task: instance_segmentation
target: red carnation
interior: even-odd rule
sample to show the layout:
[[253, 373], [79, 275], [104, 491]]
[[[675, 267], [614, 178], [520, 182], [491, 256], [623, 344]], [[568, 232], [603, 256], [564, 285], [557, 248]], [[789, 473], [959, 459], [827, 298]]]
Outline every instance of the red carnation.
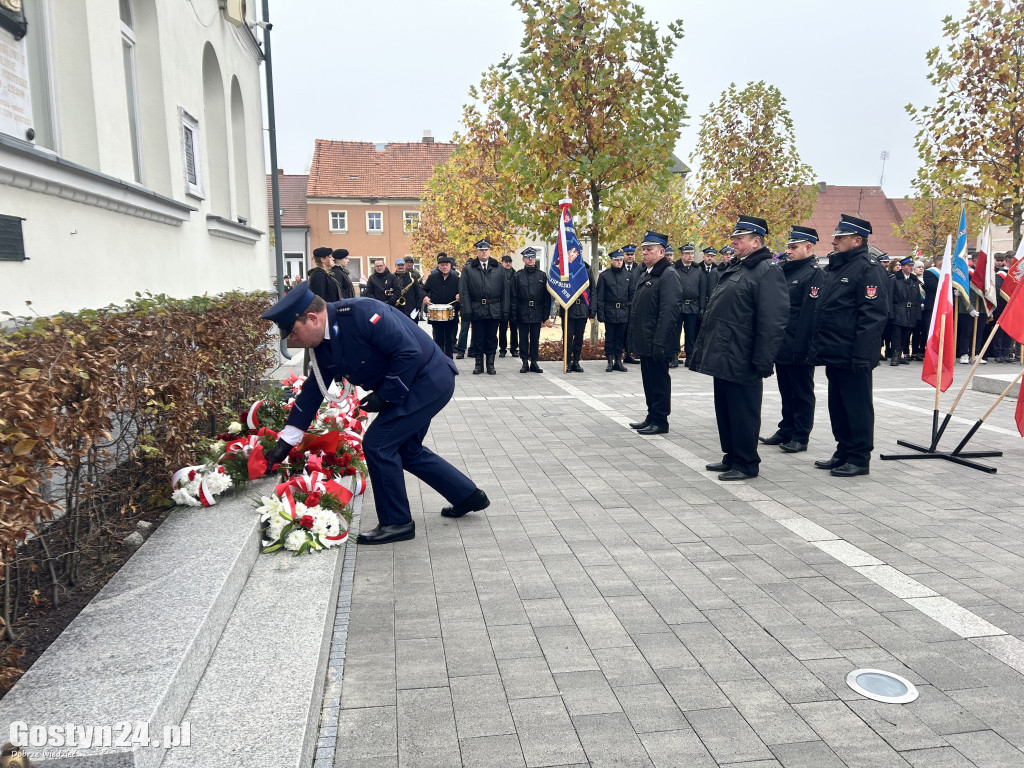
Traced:
[[350, 466], [346, 467], [342, 473], [342, 476], [350, 476], [356, 474], [356, 469]]
[[304, 503], [308, 507], [314, 507], [319, 505], [321, 501], [321, 494], [315, 491], [309, 493], [306, 498]]
[[196, 474], [195, 470], [190, 470], [188, 474], [188, 477], [189, 481], [195, 480]]
[[300, 518], [299, 523], [300, 527], [309, 530], [313, 527], [314, 521], [313, 517], [310, 515], [305, 515]]
[[339, 457], [339, 466], [347, 467], [351, 464], [352, 458], [350, 454], [346, 453]]

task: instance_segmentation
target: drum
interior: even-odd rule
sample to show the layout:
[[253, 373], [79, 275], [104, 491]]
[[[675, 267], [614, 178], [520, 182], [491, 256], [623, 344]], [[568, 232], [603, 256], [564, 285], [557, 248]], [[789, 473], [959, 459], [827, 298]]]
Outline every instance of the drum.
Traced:
[[455, 310], [453, 304], [429, 304], [427, 308], [427, 316], [428, 322], [442, 322], [453, 321], [455, 318]]

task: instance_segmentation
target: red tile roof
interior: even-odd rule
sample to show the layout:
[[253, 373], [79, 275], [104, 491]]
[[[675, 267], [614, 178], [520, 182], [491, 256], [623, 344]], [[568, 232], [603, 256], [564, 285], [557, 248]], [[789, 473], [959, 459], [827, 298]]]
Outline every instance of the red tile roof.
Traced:
[[871, 223], [873, 232], [868, 242], [892, 256], [903, 256], [912, 254], [912, 244], [893, 234], [893, 225], [902, 222], [901, 207], [905, 204], [903, 200], [890, 200], [880, 186], [845, 186], [825, 185], [825, 189], [818, 192], [814, 210], [810, 219], [802, 222], [802, 226], [813, 227], [818, 231], [822, 248], [817, 249], [823, 253], [828, 251], [832, 233], [842, 213], [865, 219]]
[[[308, 181], [308, 175], [291, 175], [279, 174], [278, 179], [280, 206], [282, 210], [281, 222], [284, 227], [301, 227], [308, 226], [306, 199], [306, 192]], [[266, 181], [268, 208], [268, 220], [273, 227], [272, 175], [267, 174]]]
[[307, 197], [336, 197], [394, 199], [419, 199], [435, 166], [446, 161], [454, 149], [455, 144], [442, 142], [390, 143], [377, 150], [375, 144], [368, 142], [334, 141], [317, 139], [307, 189]]

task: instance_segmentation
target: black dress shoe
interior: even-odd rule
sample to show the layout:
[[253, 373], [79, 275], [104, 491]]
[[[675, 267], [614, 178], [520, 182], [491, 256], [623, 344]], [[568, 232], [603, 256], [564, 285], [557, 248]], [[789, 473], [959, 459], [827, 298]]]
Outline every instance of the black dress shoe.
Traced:
[[500, 350], [499, 352], [499, 356], [500, 358], [504, 358], [506, 355], [506, 350]]
[[638, 364], [641, 362], [632, 355], [633, 354], [628, 354], [623, 358], [623, 362], [630, 364]]
[[523, 361], [522, 364], [521, 368], [519, 372], [522, 373], [528, 373], [530, 370], [529, 364], [525, 361]]
[[642, 429], [650, 426], [650, 421], [646, 419], [640, 422], [633, 422], [629, 423], [629, 427], [636, 430]]
[[463, 351], [457, 351], [455, 357], [455, 359], [460, 360], [465, 358], [465, 352]]
[[852, 477], [869, 474], [869, 467], [865, 466], [861, 467], [850, 463], [846, 463], [831, 470], [829, 475], [840, 477]]
[[450, 518], [459, 518], [470, 512], [482, 510], [489, 506], [489, 499], [484, 491], [478, 488], [466, 499], [458, 504], [444, 507], [441, 512], [442, 516]]
[[893, 358], [890, 362], [890, 366], [899, 366], [900, 364], [899, 360], [897, 358]]
[[726, 464], [721, 462], [715, 463], [708, 463], [706, 466], [706, 470], [712, 472], [725, 472], [730, 471], [730, 467]]
[[792, 453], [802, 452], [807, 450], [807, 443], [801, 443], [795, 440], [787, 442], [778, 445], [783, 452]]
[[671, 368], [678, 368], [679, 363], [678, 359], [674, 359], [669, 362], [668, 367]]
[[543, 369], [535, 362], [531, 362], [529, 369], [530, 372], [537, 373], [543, 373]]
[[820, 469], [831, 470], [836, 468], [845, 464], [847, 462], [834, 457], [827, 460], [818, 460], [814, 462], [814, 466]]
[[733, 481], [738, 480], [753, 479], [757, 475], [750, 475], [736, 469], [732, 469], [718, 475], [718, 479], [721, 481]]
[[655, 435], [667, 433], [669, 430], [667, 426], [662, 426], [654, 424], [649, 424], [648, 426], [638, 429], [637, 433], [641, 435]]
[[415, 538], [415, 521], [410, 521], [409, 523], [400, 525], [379, 525], [370, 531], [358, 534], [357, 543], [361, 545], [373, 545], [404, 541]]
[[759, 441], [763, 444], [770, 445], [779, 445], [788, 441], [780, 435], [781, 434], [777, 432], [770, 437], [766, 438], [757, 437]]

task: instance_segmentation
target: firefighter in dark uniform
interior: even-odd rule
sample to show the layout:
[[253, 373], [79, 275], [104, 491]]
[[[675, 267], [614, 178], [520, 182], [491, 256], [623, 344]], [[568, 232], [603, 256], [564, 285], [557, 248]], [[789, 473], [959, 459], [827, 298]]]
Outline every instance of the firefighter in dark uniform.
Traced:
[[873, 448], [874, 415], [872, 396], [872, 371], [878, 363], [880, 346], [889, 311], [885, 281], [889, 279], [885, 270], [868, 251], [868, 237], [872, 231], [869, 221], [843, 214], [833, 236], [830, 264], [825, 268], [821, 288], [809, 294], [814, 306], [809, 356], [811, 363], [825, 366], [828, 383], [828, 401], [830, 420], [837, 447], [831, 459], [815, 461], [815, 467], [830, 470], [833, 476], [850, 477], [869, 473], [870, 456]]
[[[640, 274], [644, 271], [643, 266], [635, 262], [636, 245], [632, 244], [627, 244], [621, 248], [624, 255], [623, 269], [630, 276], [632, 285], [634, 289], [638, 283]], [[627, 364], [639, 364], [640, 361], [631, 353], [631, 345], [628, 319], [624, 333], [623, 362]]]
[[628, 369], [622, 364], [622, 352], [624, 345], [624, 337], [634, 290], [632, 276], [623, 269], [624, 254], [620, 249], [609, 254], [611, 266], [600, 274], [597, 289], [594, 293], [597, 320], [605, 325], [605, 340], [604, 351], [607, 362], [606, 372], [618, 371], [627, 373]]
[[307, 274], [310, 290], [316, 295], [328, 302], [333, 302], [339, 300], [341, 287], [330, 271], [333, 266], [333, 250], [328, 247], [318, 247], [313, 251], [314, 267], [309, 270]]
[[375, 529], [358, 534], [358, 544], [382, 544], [415, 538], [415, 527], [406, 490], [405, 470], [423, 481], [451, 503], [440, 512], [445, 517], [458, 517], [489, 506], [487, 495], [464, 474], [422, 444], [432, 418], [451, 400], [457, 368], [411, 320], [390, 306], [371, 299], [350, 299], [328, 304], [308, 290], [307, 283], [301, 283], [261, 317], [276, 323], [291, 346], [311, 349], [314, 375], [306, 379], [275, 445], [266, 454], [269, 471], [285, 459], [311, 425], [331, 383], [342, 377], [370, 392], [361, 402], [366, 411], [378, 414], [367, 429], [363, 445], [379, 522]]
[[568, 327], [568, 352], [566, 373], [584, 371], [579, 363], [581, 358], [585, 332], [588, 320], [596, 315], [593, 296], [595, 286], [590, 265], [585, 265], [589, 285], [568, 308], [568, 312], [564, 309], [560, 309], [561, 316], [564, 328]]
[[437, 257], [437, 270], [432, 272], [425, 281], [423, 303], [424, 312], [428, 304], [450, 304], [455, 310], [455, 318], [447, 321], [428, 321], [431, 325], [433, 339], [448, 358], [453, 358], [455, 336], [458, 325], [458, 312], [457, 307], [459, 284], [459, 279], [453, 272], [454, 260], [442, 251]]
[[758, 475], [760, 461], [757, 450], [764, 379], [772, 374], [774, 360], [784, 337], [789, 316], [789, 303], [783, 271], [774, 264], [771, 251], [764, 245], [768, 230], [766, 220], [750, 216], [740, 216], [731, 238], [736, 257], [722, 274], [719, 284], [710, 299], [693, 354], [691, 369], [714, 377], [714, 404], [723, 457], [721, 462], [709, 463], [706, 469], [720, 473], [719, 479], [725, 481], [749, 479]]
[[911, 256], [900, 260], [900, 269], [890, 277], [890, 298], [892, 314], [892, 343], [893, 353], [890, 365], [895, 366], [909, 363], [908, 354], [908, 344], [910, 335], [922, 316], [922, 302], [924, 290], [919, 278], [913, 272], [914, 260]]
[[[504, 358], [509, 350], [514, 358], [519, 355], [518, 333], [515, 322], [509, 318], [503, 318], [499, 324], [499, 357]], [[501, 261], [505, 277], [510, 283], [511, 292], [511, 281], [516, 272], [512, 265], [512, 257], [508, 254], [503, 254]]]
[[775, 371], [782, 404], [782, 418], [775, 433], [767, 438], [759, 438], [763, 444], [778, 445], [783, 452], [792, 453], [805, 451], [813, 424], [815, 404], [814, 385], [814, 367], [807, 362], [807, 324], [811, 301], [808, 297], [813, 287], [820, 287], [822, 275], [813, 252], [819, 237], [815, 229], [793, 225], [787, 244], [787, 258], [779, 263], [786, 280], [789, 296], [789, 318], [784, 339], [775, 360]]
[[722, 273], [731, 265], [734, 254], [734, 248], [730, 245], [725, 247], [720, 251], [721, 261], [717, 264], [720, 278]]
[[339, 284], [340, 288], [341, 298], [355, 298], [355, 288], [349, 272], [349, 253], [347, 249], [337, 249], [333, 251], [334, 265], [331, 272]]
[[497, 332], [500, 319], [508, 316], [510, 309], [510, 299], [509, 284], [498, 261], [490, 257], [490, 244], [485, 238], [475, 244], [477, 258], [469, 260], [460, 278], [460, 302], [465, 317], [471, 321], [472, 334], [469, 352], [475, 359], [474, 374], [483, 374], [486, 357], [486, 372], [495, 376], [494, 362], [497, 349]]
[[520, 358], [522, 363], [520, 373], [544, 373], [538, 363], [540, 330], [542, 325], [552, 326], [550, 318], [552, 297], [547, 288], [547, 276], [536, 266], [537, 250], [529, 246], [521, 252], [524, 264], [523, 268], [513, 275], [510, 288], [511, 320], [515, 325], [518, 332]]
[[369, 276], [363, 294], [363, 298], [372, 298], [389, 304], [393, 302], [394, 289], [392, 283], [392, 276], [383, 259], [379, 259], [373, 263], [373, 271]]
[[[683, 337], [683, 351], [686, 359], [684, 365], [688, 368], [697, 334], [700, 316], [704, 306], [702, 288], [701, 269], [694, 261], [695, 247], [691, 244], [685, 244], [680, 251], [680, 258], [674, 263], [682, 288], [682, 299], [679, 331]], [[678, 367], [678, 359], [669, 364], [673, 368]], [[677, 355], [679, 345], [677, 342]]]
[[719, 252], [713, 247], [708, 246], [702, 250], [703, 260], [699, 266], [701, 275], [701, 293], [702, 299], [701, 312], [698, 318], [697, 333], [699, 333], [700, 326], [707, 303], [717, 284], [720, 275], [716, 261]]
[[393, 292], [389, 298], [388, 303], [398, 308], [401, 312], [415, 321], [418, 321], [422, 309], [423, 293], [423, 286], [410, 270], [408, 263], [403, 259], [397, 259], [395, 266], [395, 271], [392, 276], [392, 284]]
[[665, 252], [668, 242], [667, 236], [650, 230], [645, 235], [641, 245], [644, 268], [635, 289], [630, 314], [630, 348], [639, 354], [643, 386], [648, 413], [643, 421], [630, 423], [630, 427], [645, 435], [663, 434], [669, 432], [668, 419], [671, 409], [671, 379], [668, 367], [671, 360], [676, 358], [678, 353], [678, 326], [682, 291], [678, 276]]

